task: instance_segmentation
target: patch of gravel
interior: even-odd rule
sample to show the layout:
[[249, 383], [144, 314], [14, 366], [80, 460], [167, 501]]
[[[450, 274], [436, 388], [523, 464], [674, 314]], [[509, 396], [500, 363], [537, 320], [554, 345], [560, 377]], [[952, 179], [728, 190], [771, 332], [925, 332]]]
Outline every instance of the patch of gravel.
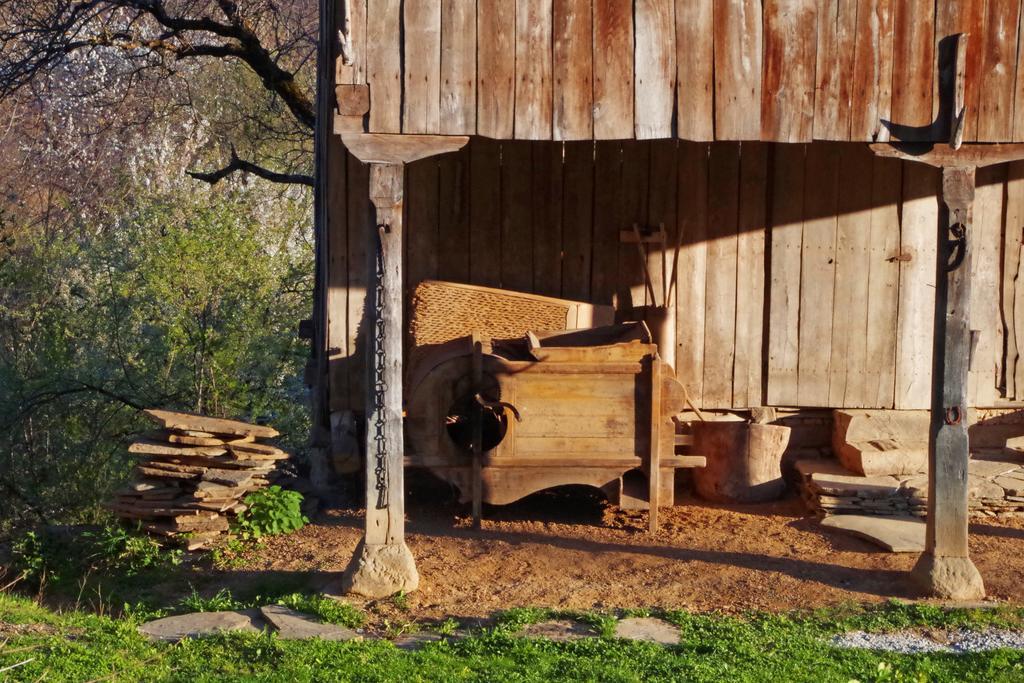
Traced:
[[918, 631], [903, 631], [887, 633], [872, 633], [857, 631], [836, 635], [829, 641], [834, 647], [877, 650], [907, 654], [934, 653], [947, 653], [962, 654], [982, 652], [998, 649], [1011, 649], [1024, 650], [1024, 631], [993, 629], [974, 631], [965, 629]]

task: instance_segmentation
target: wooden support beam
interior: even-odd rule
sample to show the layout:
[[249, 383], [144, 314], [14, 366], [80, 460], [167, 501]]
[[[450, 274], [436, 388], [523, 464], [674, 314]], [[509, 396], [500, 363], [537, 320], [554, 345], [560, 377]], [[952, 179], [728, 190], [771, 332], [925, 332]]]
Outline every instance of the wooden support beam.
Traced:
[[369, 224], [367, 271], [369, 277], [367, 318], [364, 324], [367, 338], [366, 427], [366, 523], [364, 539], [346, 573], [344, 584], [347, 591], [374, 598], [386, 597], [401, 591], [410, 592], [418, 587], [419, 579], [413, 558], [404, 541], [404, 474], [403, 395], [403, 271], [402, 264], [404, 164], [373, 164], [370, 169], [370, 198], [375, 212]]
[[911, 574], [930, 595], [948, 599], [971, 600], [984, 598], [984, 586], [980, 575], [968, 555], [968, 472], [969, 450], [967, 415], [967, 387], [971, 337], [969, 322], [971, 245], [970, 240], [975, 181], [975, 168], [950, 167], [943, 169], [942, 197], [945, 208], [939, 217], [933, 349], [931, 420], [929, 439], [929, 485], [926, 548]]
[[919, 143], [874, 143], [869, 146], [876, 155], [927, 164], [936, 167], [951, 167], [974, 168], [1024, 159], [1024, 143], [994, 144], [979, 143], [973, 144], [964, 144], [956, 150], [947, 144]]
[[468, 136], [451, 136], [382, 134], [336, 131], [341, 135], [343, 143], [350, 153], [364, 163], [391, 165], [400, 165], [410, 163], [424, 158], [457, 151], [466, 145], [469, 140]]

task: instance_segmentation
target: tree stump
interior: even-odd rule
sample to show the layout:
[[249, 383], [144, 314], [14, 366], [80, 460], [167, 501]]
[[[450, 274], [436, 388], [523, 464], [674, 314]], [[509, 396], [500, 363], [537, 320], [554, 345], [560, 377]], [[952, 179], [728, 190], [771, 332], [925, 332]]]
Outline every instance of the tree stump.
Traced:
[[781, 472], [781, 459], [790, 438], [790, 427], [742, 422], [709, 421], [693, 423], [695, 452], [706, 457], [706, 467], [693, 470], [696, 491], [701, 498], [716, 502], [760, 502], [777, 499], [786, 487]]

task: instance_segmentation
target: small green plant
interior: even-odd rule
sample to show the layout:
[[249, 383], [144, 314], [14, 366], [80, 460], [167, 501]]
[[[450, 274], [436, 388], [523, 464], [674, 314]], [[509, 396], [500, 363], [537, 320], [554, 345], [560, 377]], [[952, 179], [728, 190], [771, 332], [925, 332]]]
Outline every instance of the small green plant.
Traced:
[[130, 577], [149, 571], [181, 565], [184, 555], [181, 549], [165, 549], [154, 539], [138, 531], [113, 524], [109, 524], [94, 530], [88, 530], [72, 535], [65, 531], [46, 529], [28, 531], [13, 542], [12, 549], [14, 563], [22, 579], [37, 586], [45, 579], [49, 584], [72, 583], [89, 574], [113, 574]]
[[257, 540], [264, 536], [292, 533], [301, 528], [310, 521], [301, 511], [303, 496], [298, 492], [284, 489], [275, 485], [249, 494], [244, 500], [248, 508], [238, 516], [235, 525], [235, 531], [244, 540]]
[[81, 535], [89, 551], [85, 558], [89, 565], [98, 569], [114, 569], [122, 571], [128, 576], [133, 576], [145, 570], [166, 566], [177, 566], [182, 563], [184, 552], [180, 549], [165, 549], [152, 537], [114, 525], [107, 525], [96, 531], [85, 531]]
[[11, 548], [14, 563], [20, 574], [21, 579], [36, 583], [40, 582], [47, 571], [48, 564], [43, 541], [36, 531], [28, 531], [14, 541]]
[[401, 590], [392, 597], [392, 601], [396, 608], [403, 611], [408, 611], [410, 607], [407, 595], [404, 590]]

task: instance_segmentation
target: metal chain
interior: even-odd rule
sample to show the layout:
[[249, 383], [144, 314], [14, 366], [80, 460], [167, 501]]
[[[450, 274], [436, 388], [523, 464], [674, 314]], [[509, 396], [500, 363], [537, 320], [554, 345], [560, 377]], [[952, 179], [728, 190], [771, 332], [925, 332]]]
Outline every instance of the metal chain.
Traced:
[[374, 304], [375, 312], [374, 345], [374, 381], [375, 437], [375, 483], [377, 494], [376, 509], [388, 508], [388, 497], [389, 481], [387, 463], [387, 444], [385, 410], [385, 397], [387, 386], [385, 377], [387, 358], [384, 346], [386, 339], [384, 289], [385, 264], [382, 244], [378, 243], [376, 262], [376, 272]]

